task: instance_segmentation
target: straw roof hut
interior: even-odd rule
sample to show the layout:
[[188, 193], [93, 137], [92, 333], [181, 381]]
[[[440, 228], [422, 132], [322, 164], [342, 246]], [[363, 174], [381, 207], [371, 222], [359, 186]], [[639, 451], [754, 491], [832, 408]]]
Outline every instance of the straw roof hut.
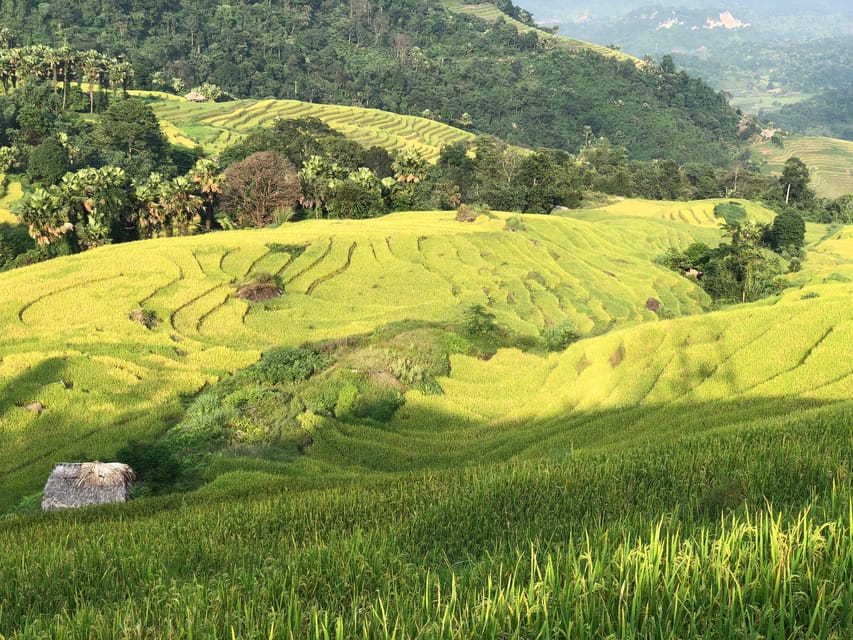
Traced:
[[191, 91], [191, 92], [185, 95], [184, 98], [189, 101], [194, 102], [206, 102], [206, 97], [200, 93], [195, 91]]
[[98, 504], [124, 502], [129, 499], [130, 485], [136, 476], [129, 465], [117, 462], [107, 463], [96, 461], [83, 463], [58, 463], [50, 476], [43, 492], [42, 507], [43, 511], [55, 511], [68, 508], [75, 508]]

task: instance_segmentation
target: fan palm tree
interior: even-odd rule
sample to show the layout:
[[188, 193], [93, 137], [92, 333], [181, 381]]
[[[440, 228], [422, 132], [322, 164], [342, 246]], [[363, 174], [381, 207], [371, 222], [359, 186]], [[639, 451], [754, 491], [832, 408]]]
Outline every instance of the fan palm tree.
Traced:
[[63, 94], [62, 107], [64, 111], [67, 104], [67, 97], [70, 86], [70, 81], [72, 70], [77, 60], [76, 53], [72, 51], [66, 45], [56, 50], [59, 60], [59, 65], [62, 69], [63, 81]]
[[89, 50], [80, 54], [79, 63], [85, 76], [88, 80], [90, 105], [90, 113], [94, 113], [94, 83], [101, 78], [105, 70], [105, 60], [103, 55], [99, 52], [95, 50]]
[[59, 50], [46, 46], [42, 48], [41, 53], [43, 57], [44, 64], [49, 68], [52, 81], [54, 94], [58, 94], [58, 71], [62, 59]]
[[128, 98], [127, 88], [128, 84], [134, 73], [134, 69], [130, 63], [119, 59], [111, 59], [108, 64], [108, 70], [110, 82], [113, 88], [114, 95], [119, 85], [121, 85], [123, 93], [123, 98]]

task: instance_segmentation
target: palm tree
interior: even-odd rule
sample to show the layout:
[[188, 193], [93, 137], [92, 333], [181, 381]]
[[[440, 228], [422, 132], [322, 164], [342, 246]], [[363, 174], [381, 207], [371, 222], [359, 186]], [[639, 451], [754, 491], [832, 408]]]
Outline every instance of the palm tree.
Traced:
[[48, 190], [38, 187], [18, 205], [17, 212], [21, 221], [29, 226], [29, 235], [41, 246], [47, 245], [60, 238], [74, 227], [65, 215], [60, 191], [53, 186]]
[[108, 64], [108, 71], [111, 84], [113, 88], [114, 95], [119, 84], [122, 86], [123, 94], [123, 98], [128, 98], [127, 87], [128, 83], [134, 74], [134, 69], [130, 63], [119, 59], [111, 59]]
[[84, 74], [88, 79], [89, 87], [90, 109], [90, 113], [94, 113], [94, 84], [96, 80], [99, 80], [104, 72], [105, 64], [104, 56], [95, 50], [89, 50], [82, 53], [79, 60]]
[[70, 85], [71, 72], [76, 61], [76, 53], [71, 51], [66, 45], [57, 50], [57, 54], [59, 59], [59, 64], [62, 68], [63, 80], [63, 96], [62, 107], [64, 111], [67, 104], [67, 97]]
[[0, 26], [0, 45], [5, 49], [10, 48], [11, 42], [14, 36], [13, 32], [5, 26]]
[[21, 76], [18, 74], [21, 72], [23, 65], [23, 54], [21, 49], [13, 48], [8, 50], [8, 58], [10, 66], [10, 78], [13, 89], [17, 88], [17, 83]]
[[162, 196], [164, 183], [160, 173], [156, 172], [150, 174], [145, 182], [136, 186], [137, 209], [136, 214], [136, 223], [140, 237], [157, 237], [164, 228], [164, 221], [163, 200]]
[[209, 229], [213, 220], [213, 216], [217, 198], [221, 190], [222, 176], [219, 163], [213, 159], [201, 158], [195, 165], [189, 174], [192, 180], [198, 185], [197, 188], [200, 192], [205, 204], [204, 209], [204, 222], [208, 229]]
[[41, 52], [44, 62], [49, 67], [51, 74], [54, 94], [58, 94], [58, 70], [62, 59], [59, 51], [51, 47], [44, 46]]
[[204, 201], [198, 194], [198, 185], [187, 176], [177, 176], [168, 185], [164, 206], [167, 217], [180, 235], [187, 235], [193, 225], [198, 226], [202, 221], [202, 214], [204, 210]]

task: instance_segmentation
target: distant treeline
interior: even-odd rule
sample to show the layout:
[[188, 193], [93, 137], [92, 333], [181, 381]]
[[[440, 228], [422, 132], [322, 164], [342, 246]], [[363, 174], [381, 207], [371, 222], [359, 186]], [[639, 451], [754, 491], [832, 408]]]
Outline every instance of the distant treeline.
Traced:
[[802, 102], [783, 106], [777, 111], [760, 113], [762, 119], [772, 119], [776, 125], [785, 129], [810, 134], [816, 134], [853, 141], [853, 82], [846, 87], [828, 90]]

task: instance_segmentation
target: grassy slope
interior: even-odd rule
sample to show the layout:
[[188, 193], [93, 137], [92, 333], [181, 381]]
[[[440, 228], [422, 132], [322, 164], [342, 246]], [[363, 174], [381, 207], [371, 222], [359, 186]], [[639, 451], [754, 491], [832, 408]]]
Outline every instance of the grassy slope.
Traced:
[[23, 190], [20, 182], [16, 181], [12, 181], [7, 185], [6, 194], [0, 201], [0, 224], [17, 224], [17, 218], [11, 210], [12, 205], [20, 199], [23, 195]]
[[[0, 384], [3, 388], [0, 469], [5, 507], [40, 487], [47, 470], [59, 459], [109, 457], [131, 438], [149, 439], [175, 422], [181, 411], [180, 398], [227, 371], [233, 371], [256, 359], [261, 351], [279, 343], [293, 345], [372, 331], [383, 324], [409, 319], [453, 323], [470, 304], [486, 304], [501, 324], [524, 336], [537, 336], [544, 327], [570, 320], [587, 336], [659, 318], [645, 307], [649, 297], [662, 302], [660, 314], [672, 317], [697, 313], [708, 300], [700, 288], [651, 262], [671, 246], [683, 247], [696, 240], [714, 243], [720, 238], [711, 214], [715, 202], [675, 203], [625, 201], [600, 210], [585, 210], [572, 217], [524, 216], [524, 231], [506, 232], [502, 215], [467, 223], [455, 222], [452, 213], [403, 213], [369, 221], [309, 221], [272, 230], [232, 232], [108, 247], [5, 274], [0, 313], [5, 329], [0, 345]], [[825, 239], [815, 230], [814, 261], [796, 278], [798, 286], [818, 286], [825, 279], [842, 280], [850, 274], [850, 241], [843, 230]], [[238, 283], [259, 273], [277, 274], [285, 285], [284, 297], [253, 306], [233, 296]], [[490, 425], [496, 414], [464, 409], [465, 399], [449, 390], [466, 379], [455, 375], [436, 410], [456, 417], [455, 407], [476, 417], [474, 429]], [[154, 312], [164, 321], [151, 332], [128, 319], [128, 313], [139, 306]], [[607, 399], [593, 394], [587, 398], [561, 401], [542, 418], [558, 419], [562, 410], [579, 403], [592, 410]], [[542, 381], [551, 365], [513, 351], [519, 363], [532, 368], [530, 380]], [[611, 356], [621, 348], [612, 333], [595, 343]], [[274, 250], [276, 245], [309, 245], [294, 259], [292, 249]], [[37, 401], [48, 407], [39, 414], [22, 406]], [[750, 206], [756, 218], [770, 215], [764, 208]], [[501, 382], [504, 368], [489, 374], [498, 386]], [[505, 451], [504, 457], [520, 453], [525, 445]], [[654, 368], [654, 363], [642, 361], [637, 366]]]
[[[501, 323], [525, 335], [537, 335], [544, 326], [570, 318], [586, 333], [657, 318], [645, 305], [650, 296], [659, 299], [670, 315], [696, 313], [707, 300], [699, 287], [650, 262], [672, 244], [684, 247], [698, 237], [712, 242], [717, 231], [663, 221], [628, 223], [621, 219], [588, 221], [525, 215], [525, 232], [505, 232], [503, 217], [458, 224], [451, 213], [405, 213], [365, 222], [310, 221], [273, 230], [224, 233], [115, 246], [5, 274], [0, 313], [5, 330], [0, 346], [0, 384], [3, 388], [0, 468], [5, 504], [39, 488], [47, 471], [58, 458], [107, 457], [133, 436], [147, 438], [173, 423], [180, 410], [179, 394], [191, 392], [224, 371], [239, 369], [274, 344], [297, 344], [369, 331], [398, 320], [455, 321], [469, 304], [489, 304]], [[234, 297], [236, 283], [262, 272], [279, 274], [287, 294], [266, 304], [252, 306]], [[129, 311], [141, 306], [156, 312], [164, 322], [150, 332], [127, 318]], [[269, 250], [269, 243], [310, 245], [299, 257]], [[17, 406], [38, 401], [48, 407], [40, 415]]]
[[539, 35], [540, 39], [545, 39], [551, 42], [557, 47], [570, 51], [591, 51], [607, 57], [611, 57], [621, 60], [629, 60], [639, 63], [638, 59], [614, 49], [572, 38], [553, 35], [525, 24], [503, 13], [496, 5], [486, 2], [479, 4], [468, 4], [461, 0], [442, 0], [443, 5], [453, 12], [462, 13], [492, 22], [502, 19], [506, 22], [516, 27], [521, 33], [533, 31]]
[[243, 100], [221, 103], [189, 103], [179, 97], [157, 92], [131, 92], [149, 98], [152, 106], [172, 142], [189, 146], [200, 145], [209, 153], [216, 153], [239, 140], [251, 129], [260, 126], [271, 126], [276, 118], [315, 117], [366, 147], [377, 145], [392, 152], [403, 148], [414, 147], [431, 161], [437, 160], [441, 146], [459, 141], [474, 140], [473, 134], [433, 120], [395, 114], [374, 109], [309, 103], [292, 100]]
[[764, 143], [757, 148], [762, 160], [767, 160], [767, 167], [772, 173], [781, 174], [785, 161], [791, 157], [799, 157], [809, 168], [811, 172], [812, 187], [819, 196], [833, 198], [853, 193], [853, 142], [829, 138], [795, 136], [785, 139], [785, 148], [780, 148], [770, 143]]
[[[711, 313], [661, 321], [643, 307], [646, 296], [655, 295], [675, 314], [697, 310], [701, 295], [695, 287], [648, 262], [668, 245], [719, 238], [705, 203], [624, 202], [571, 217], [524, 216], [525, 231], [505, 232], [500, 218], [458, 224], [446, 214], [401, 214], [366, 222], [309, 222], [269, 231], [235, 232], [110, 247], [3, 275], [0, 387], [0, 479], [8, 500], [33, 489], [55, 460], [80, 454], [105, 455], [121, 442], [159, 430], [180, 414], [179, 394], [254, 359], [269, 344], [344, 335], [399, 318], [451, 319], [469, 302], [489, 303], [501, 322], [527, 334], [567, 314], [589, 329], [622, 326], [545, 358], [504, 349], [488, 361], [454, 355], [442, 397], [409, 393], [406, 405], [385, 428], [341, 424], [328, 418], [315, 425], [315, 445], [285, 476], [273, 462], [234, 460], [234, 471], [190, 497], [140, 501], [124, 507], [0, 524], [3, 545], [0, 630], [25, 637], [118, 637], [132, 630], [141, 637], [238, 636], [323, 637], [324, 632], [367, 636], [518, 637], [752, 637], [809, 628], [809, 637], [844, 637], [851, 628], [849, 481], [851, 450], [853, 230], [811, 227], [808, 266], [780, 298]], [[281, 272], [288, 293], [276, 301], [249, 308], [228, 296], [235, 282], [259, 271]], [[126, 319], [127, 310], [142, 303], [165, 319], [151, 333]], [[269, 252], [267, 242], [312, 242], [292, 263], [286, 252]], [[35, 398], [48, 406], [39, 417], [14, 405]], [[718, 514], [740, 506], [739, 513], [721, 524]], [[510, 465], [465, 467], [511, 460]]]

